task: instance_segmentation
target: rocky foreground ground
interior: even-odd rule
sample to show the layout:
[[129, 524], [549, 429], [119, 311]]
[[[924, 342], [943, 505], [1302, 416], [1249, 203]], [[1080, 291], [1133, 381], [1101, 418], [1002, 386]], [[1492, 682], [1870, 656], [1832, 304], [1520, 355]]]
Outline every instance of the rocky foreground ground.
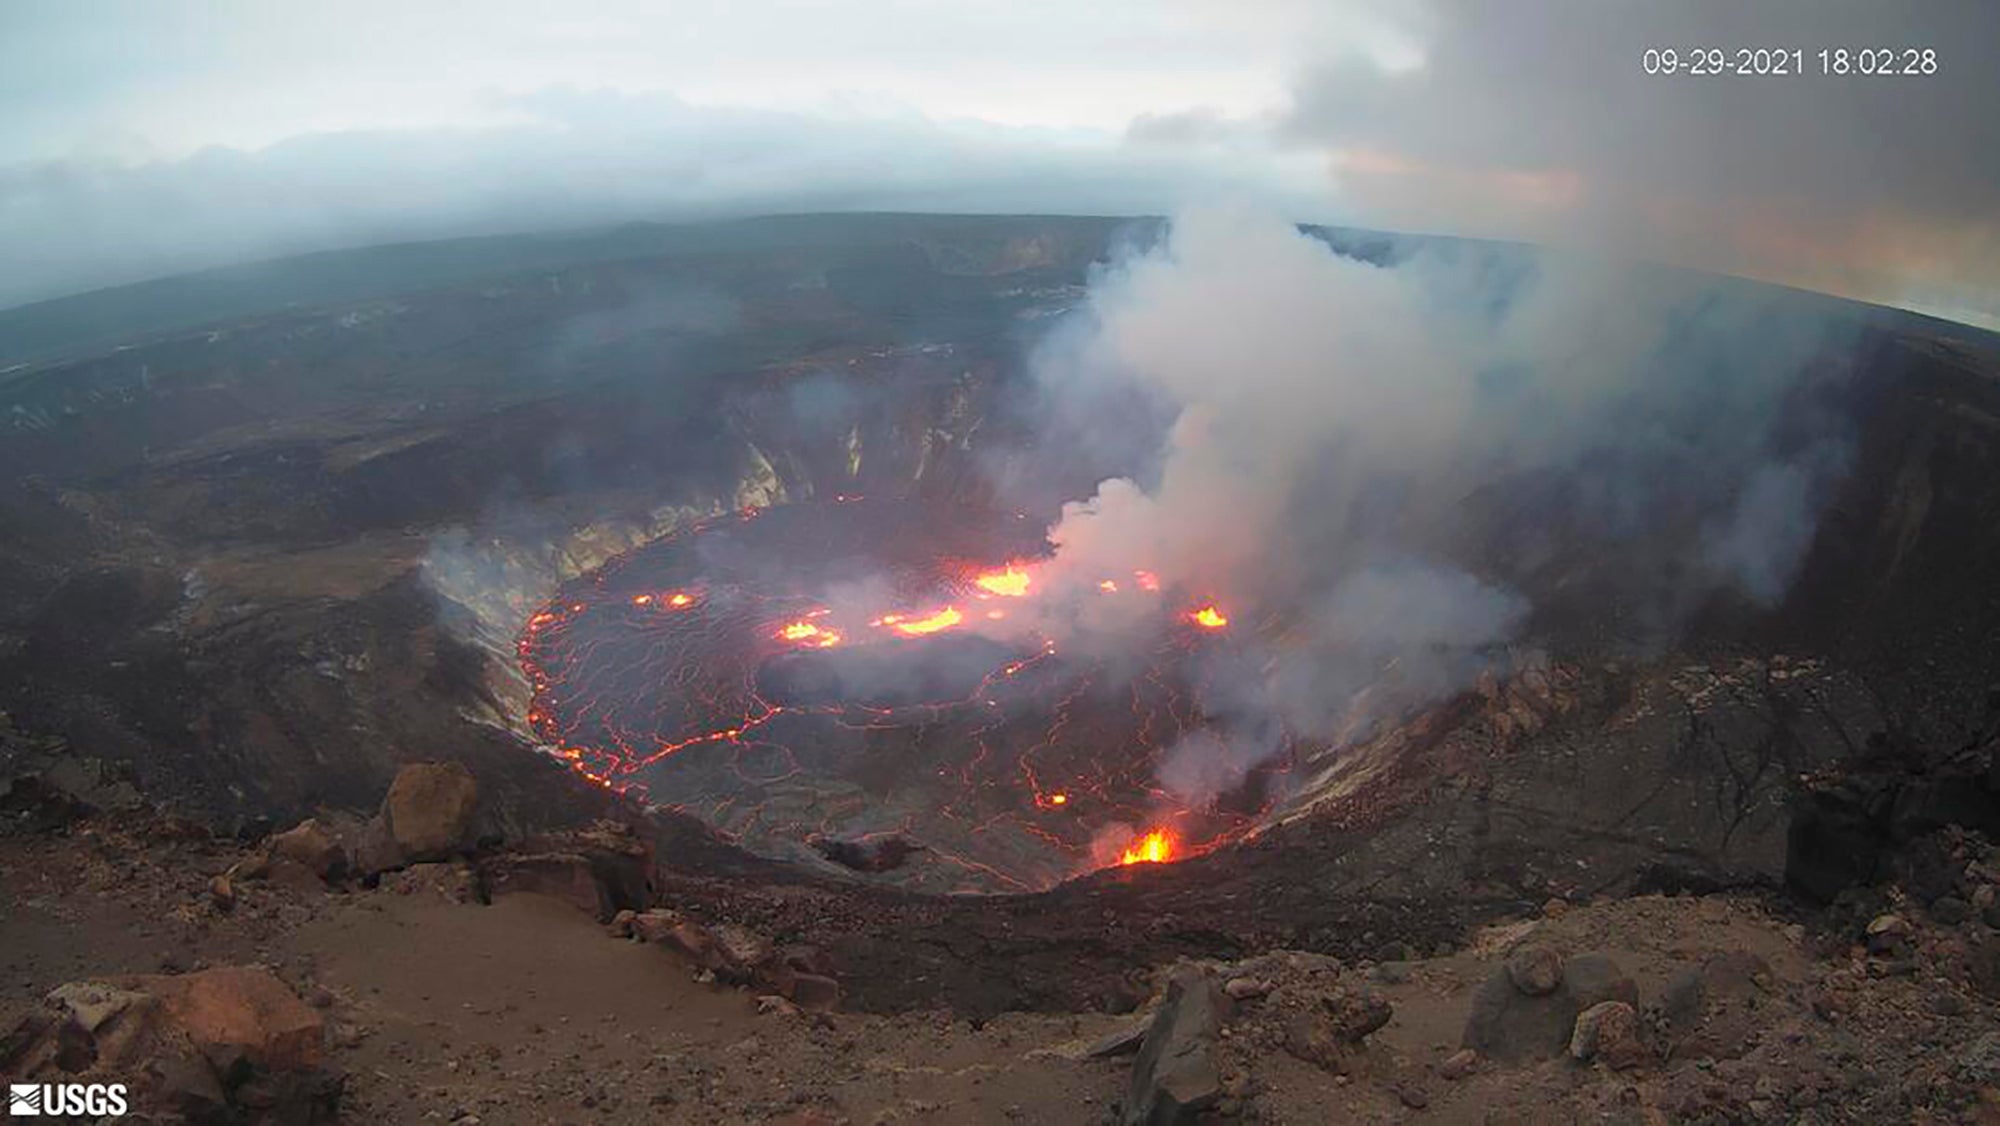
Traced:
[[1060, 1013], [853, 1012], [850, 972], [808, 941], [780, 941], [654, 890], [655, 855], [628, 827], [610, 823], [518, 841], [474, 840], [477, 781], [459, 765], [406, 766], [372, 819], [338, 816], [227, 835], [159, 811], [112, 769], [50, 748], [15, 755], [0, 808], [0, 1070], [9, 1082], [124, 1082], [139, 1120], [219, 1122], [1153, 1122], [2000, 1122], [2000, 852], [1980, 837], [1949, 829], [1929, 841], [1922, 879], [1849, 893], [1825, 911], [1735, 893], [1562, 901], [1422, 951], [1394, 942], [1356, 961], [1279, 948], [1241, 959], [1133, 967], [1144, 995]]

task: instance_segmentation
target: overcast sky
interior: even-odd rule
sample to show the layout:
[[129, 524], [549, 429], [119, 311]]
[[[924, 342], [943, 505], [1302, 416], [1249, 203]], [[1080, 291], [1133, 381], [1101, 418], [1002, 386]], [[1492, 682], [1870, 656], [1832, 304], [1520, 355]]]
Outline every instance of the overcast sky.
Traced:
[[[2000, 326], [2000, 5], [1987, 0], [1060, 0], [661, 0], [654, 2], [159, 0], [5, 0], [0, 18], [0, 306], [247, 257], [374, 242], [660, 218], [848, 208], [1158, 212], [1219, 197], [1264, 204], [1295, 218], [1545, 241], [1760, 277]], [[1798, 48], [1809, 74], [1784, 77], [1654, 77], [1641, 72], [1642, 51], [1648, 46]], [[1819, 77], [1819, 49], [1872, 46], [1936, 50], [1934, 75]]]

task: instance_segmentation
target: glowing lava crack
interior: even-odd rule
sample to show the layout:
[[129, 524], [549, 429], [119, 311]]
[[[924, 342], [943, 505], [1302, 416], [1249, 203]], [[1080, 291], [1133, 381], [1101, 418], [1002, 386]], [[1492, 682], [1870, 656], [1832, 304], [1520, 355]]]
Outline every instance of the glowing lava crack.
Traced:
[[1180, 860], [1241, 832], [1261, 813], [1268, 774], [1253, 774], [1214, 807], [1184, 809], [1155, 782], [1160, 754], [1206, 724], [1195, 701], [1200, 668], [1227, 657], [1229, 619], [1213, 604], [1168, 604], [1156, 577], [1141, 571], [1094, 581], [1091, 596], [1157, 602], [1159, 626], [1139, 670], [1069, 657], [1040, 634], [998, 632], [1039, 599], [1036, 569], [1046, 547], [1024, 519], [912, 502], [849, 499], [728, 516], [645, 546], [568, 585], [527, 623], [518, 651], [535, 693], [528, 718], [537, 735], [593, 780], [695, 816], [758, 852], [817, 860], [812, 842], [904, 839], [898, 864], [875, 877], [931, 891], [1034, 890], [1099, 867]]

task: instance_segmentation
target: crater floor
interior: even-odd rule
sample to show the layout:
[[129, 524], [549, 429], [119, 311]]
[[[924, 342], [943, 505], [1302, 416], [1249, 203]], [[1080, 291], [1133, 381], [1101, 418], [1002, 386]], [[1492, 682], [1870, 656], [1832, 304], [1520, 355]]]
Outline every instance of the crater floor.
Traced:
[[[570, 584], [529, 621], [519, 647], [535, 693], [529, 720], [540, 737], [592, 778], [696, 817], [764, 854], [819, 859], [830, 854], [892, 882], [932, 891], [1032, 891], [1135, 854], [1150, 859], [1202, 849], [1242, 832], [1263, 808], [1260, 777], [1218, 810], [1186, 810], [1153, 781], [1158, 752], [1204, 726], [1191, 679], [1227, 658], [1228, 637], [1163, 611], [1149, 663], [1137, 670], [1066, 652], [1036, 634], [974, 632], [1026, 607], [1040, 529], [1022, 517], [939, 503], [848, 498], [734, 515], [649, 544]], [[1158, 830], [1165, 838], [1147, 855], [1145, 836]]]

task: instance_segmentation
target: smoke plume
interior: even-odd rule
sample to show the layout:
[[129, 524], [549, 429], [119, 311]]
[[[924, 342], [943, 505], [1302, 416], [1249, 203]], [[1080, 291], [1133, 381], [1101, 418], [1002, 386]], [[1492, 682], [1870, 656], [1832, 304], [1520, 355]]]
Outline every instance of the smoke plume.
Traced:
[[[1247, 211], [1212, 210], [1180, 216], [1163, 238], [1103, 270], [1071, 326], [1051, 335], [1036, 363], [1053, 426], [1075, 434], [1073, 418], [1117, 397], [1158, 406], [1164, 424], [1135, 411], [1132, 467], [1065, 506], [1048, 532], [1055, 556], [1043, 570], [1045, 616], [1031, 624], [1071, 650], [1102, 656], [1144, 643], [1165, 609], [1214, 602], [1232, 619], [1228, 646], [1203, 651], [1195, 675], [1211, 728], [1164, 750], [1159, 780], [1185, 802], [1216, 798], [1293, 737], [1342, 742], [1407, 709], [1462, 689], [1538, 632], [1560, 632], [1561, 592], [1572, 583], [1619, 607], [1628, 645], [1661, 645], [1695, 605], [1719, 593], [1768, 605], [1782, 599], [1845, 457], [1841, 427], [1825, 419], [1801, 442], [1795, 422], [1833, 328], [1818, 314], [1716, 279], [1603, 264], [1515, 248], [1408, 242], [1362, 260], [1288, 224]], [[1148, 613], [1092, 592], [1145, 570], [1160, 590]]]

